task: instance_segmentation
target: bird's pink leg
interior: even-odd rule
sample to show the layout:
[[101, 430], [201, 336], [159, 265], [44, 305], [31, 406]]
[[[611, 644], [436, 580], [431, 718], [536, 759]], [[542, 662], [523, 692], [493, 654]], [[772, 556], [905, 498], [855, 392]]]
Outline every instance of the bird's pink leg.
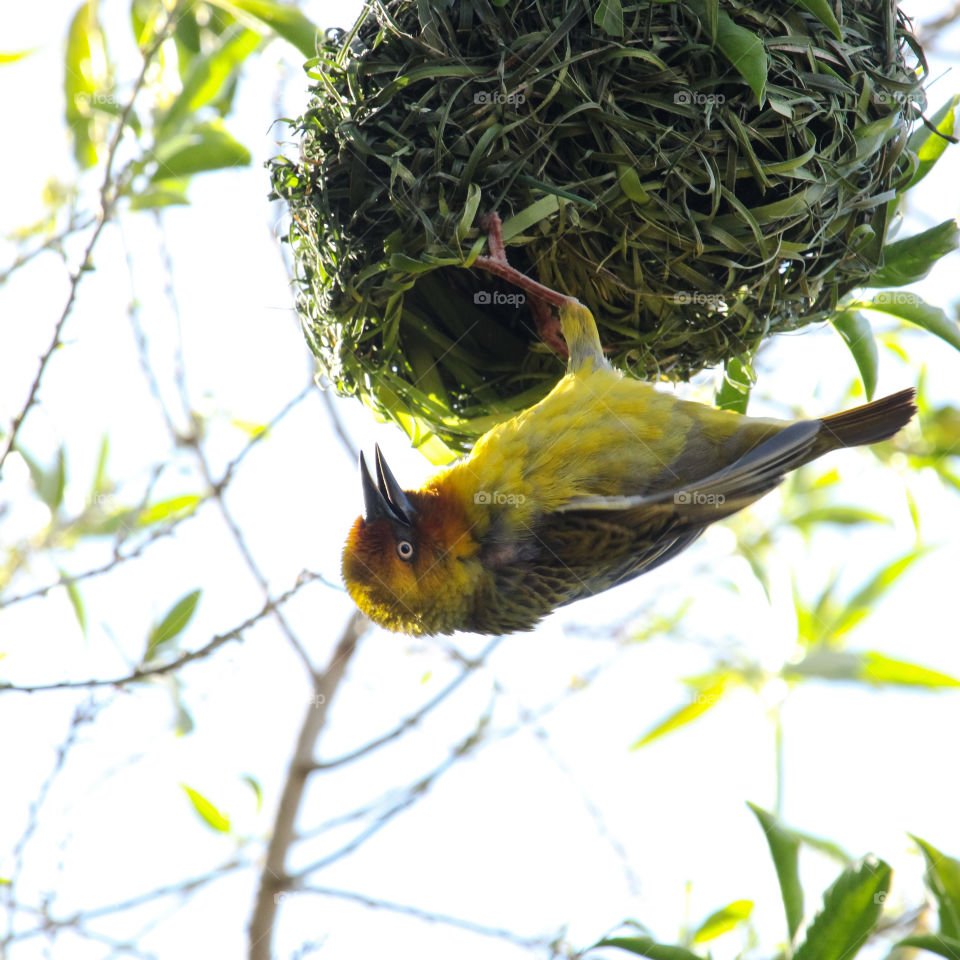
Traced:
[[496, 211], [482, 216], [480, 226], [488, 230], [489, 256], [477, 256], [475, 265], [507, 280], [530, 294], [529, 305], [540, 337], [552, 350], [565, 359], [569, 356], [567, 346], [561, 335], [561, 325], [558, 317], [550, 310], [550, 306], [557, 307], [577, 300], [556, 291], [534, 280], [510, 265], [507, 259], [502, 236], [502, 226], [500, 218]]

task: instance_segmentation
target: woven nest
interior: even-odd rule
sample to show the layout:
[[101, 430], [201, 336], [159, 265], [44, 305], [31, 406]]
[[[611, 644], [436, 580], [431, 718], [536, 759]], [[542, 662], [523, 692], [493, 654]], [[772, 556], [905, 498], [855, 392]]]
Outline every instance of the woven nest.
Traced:
[[726, 360], [747, 362], [762, 338], [828, 317], [841, 295], [862, 284], [878, 266], [893, 198], [914, 162], [904, 143], [924, 99], [915, 64], [923, 59], [904, 17], [887, 1], [766, 0], [750, 5], [682, 0], [626, 4], [622, 24], [593, 0], [509, 0], [499, 7], [482, 0], [373, 0], [351, 32], [330, 34], [310, 72], [313, 99], [307, 112], [291, 124], [300, 145], [300, 158], [270, 161], [274, 193], [289, 204], [300, 316], [310, 345], [339, 392], [358, 396], [421, 442], [432, 433], [455, 449], [466, 449], [481, 432], [544, 395], [563, 373], [563, 361], [539, 339], [529, 308], [488, 273], [462, 267], [485, 249], [481, 214], [499, 211], [512, 265], [590, 305], [611, 361], [634, 377], [683, 379]]

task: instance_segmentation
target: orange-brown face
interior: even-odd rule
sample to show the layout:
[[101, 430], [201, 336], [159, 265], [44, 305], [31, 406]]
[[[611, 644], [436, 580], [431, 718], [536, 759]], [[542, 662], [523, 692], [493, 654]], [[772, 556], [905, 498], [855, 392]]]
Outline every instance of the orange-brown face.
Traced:
[[402, 492], [377, 451], [377, 483], [375, 485], [361, 457], [361, 480], [364, 488], [365, 514], [354, 521], [343, 552], [342, 575], [352, 599], [372, 620], [391, 630], [414, 634], [449, 632], [456, 628], [456, 619], [471, 597], [470, 577], [476, 574], [471, 565], [477, 546], [468, 535], [461, 507], [439, 490]]

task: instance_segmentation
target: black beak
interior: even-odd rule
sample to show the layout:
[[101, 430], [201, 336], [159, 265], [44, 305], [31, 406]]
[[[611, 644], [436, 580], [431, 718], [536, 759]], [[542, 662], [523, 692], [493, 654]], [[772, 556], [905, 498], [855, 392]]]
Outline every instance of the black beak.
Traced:
[[377, 445], [376, 455], [378, 484], [374, 482], [361, 452], [359, 460], [360, 473], [364, 499], [364, 518], [367, 523], [377, 519], [384, 519], [410, 526], [415, 515], [414, 508], [393, 475], [382, 456]]

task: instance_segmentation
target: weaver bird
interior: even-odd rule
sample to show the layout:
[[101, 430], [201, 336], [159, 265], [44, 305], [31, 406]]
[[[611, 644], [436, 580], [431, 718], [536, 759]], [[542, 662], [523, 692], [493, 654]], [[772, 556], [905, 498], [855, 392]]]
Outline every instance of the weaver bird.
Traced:
[[605, 359], [592, 313], [575, 299], [546, 288], [507, 264], [497, 217], [488, 217], [490, 256], [477, 259], [474, 264], [508, 279], [540, 301], [539, 325], [544, 329], [544, 303], [556, 307], [569, 359], [566, 374], [543, 400], [484, 434], [467, 457], [440, 472], [418, 490], [404, 491], [376, 448], [376, 481], [361, 454], [360, 471], [365, 513], [352, 526], [343, 554], [342, 574], [352, 599], [373, 621], [391, 630], [417, 635], [465, 631], [500, 634], [531, 629], [553, 609], [624, 583], [678, 555], [710, 524], [742, 509], [778, 485], [786, 473], [837, 448], [877, 443], [894, 435], [915, 413], [912, 388], [833, 416], [795, 422], [747, 416], [680, 399], [622, 375]]

